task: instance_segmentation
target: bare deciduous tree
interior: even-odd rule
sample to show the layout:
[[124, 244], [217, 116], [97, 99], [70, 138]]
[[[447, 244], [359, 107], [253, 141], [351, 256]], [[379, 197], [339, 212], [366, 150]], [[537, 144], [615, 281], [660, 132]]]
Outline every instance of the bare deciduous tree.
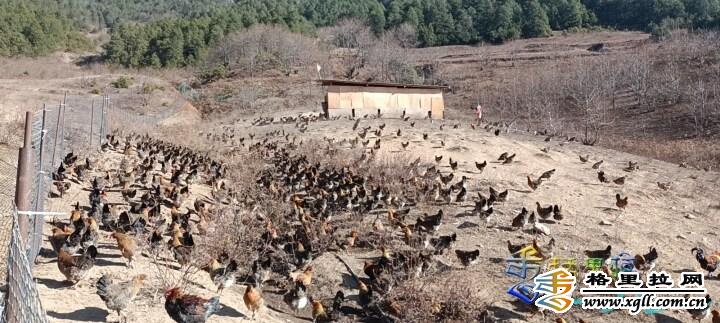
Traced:
[[341, 53], [342, 59], [342, 66], [341, 73], [344, 78], [353, 79], [357, 77], [369, 61], [370, 50], [375, 42], [375, 37], [370, 28], [358, 19], [344, 19], [334, 26], [326, 28], [320, 31], [320, 36], [322, 40], [338, 48]]
[[408, 23], [404, 23], [391, 29], [387, 33], [392, 36], [399, 46], [403, 48], [413, 48], [418, 45], [417, 36], [417, 31], [415, 27]]
[[317, 45], [314, 39], [294, 33], [282, 27], [257, 25], [243, 31], [229, 35], [219, 43], [217, 47], [210, 52], [206, 65], [213, 67], [221, 65], [230, 71], [236, 73], [246, 73], [250, 75], [260, 72], [275, 69], [287, 74], [294, 73], [296, 68], [301, 67], [309, 68], [315, 66], [311, 63], [321, 60], [324, 54], [322, 48]]
[[712, 87], [709, 87], [702, 79], [694, 82], [688, 86], [689, 102], [690, 109], [697, 138], [705, 135], [705, 132], [709, 122], [709, 116], [713, 110], [711, 107], [711, 99], [714, 94]]

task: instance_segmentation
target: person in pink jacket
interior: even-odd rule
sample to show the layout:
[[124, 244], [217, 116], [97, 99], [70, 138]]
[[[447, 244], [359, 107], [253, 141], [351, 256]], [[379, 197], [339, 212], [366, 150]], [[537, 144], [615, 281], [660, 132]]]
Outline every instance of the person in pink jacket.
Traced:
[[482, 107], [479, 103], [476, 108], [477, 120], [477, 124], [480, 125], [482, 118]]

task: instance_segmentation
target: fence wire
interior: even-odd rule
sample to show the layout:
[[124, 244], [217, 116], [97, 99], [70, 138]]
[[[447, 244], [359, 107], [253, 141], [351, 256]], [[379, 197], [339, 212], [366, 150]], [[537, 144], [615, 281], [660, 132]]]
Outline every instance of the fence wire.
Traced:
[[[17, 221], [13, 221], [12, 230], [12, 236], [10, 240], [8, 260], [8, 283], [12, 288], [8, 288], [7, 297], [7, 301], [3, 306], [5, 310], [4, 318], [4, 322], [15, 323], [13, 322], [26, 323], [43, 323], [48, 322], [47, 317], [41, 303], [32, 274], [31, 261], [28, 259], [26, 251], [21, 242]], [[17, 217], [16, 211], [14, 216]]]
[[[8, 251], [12, 230], [14, 203], [15, 187], [15, 183], [17, 168], [17, 150], [4, 150], [2, 154], [3, 158], [0, 161], [0, 257], [7, 260]], [[8, 262], [0, 260], [0, 282], [5, 282], [7, 277], [7, 266]]]
[[[104, 112], [107, 108], [105, 98], [97, 105], [92, 103], [86, 106], [82, 104], [70, 105], [67, 100], [72, 98], [66, 98], [65, 103], [35, 113], [31, 122], [32, 136], [30, 140], [33, 152], [32, 169], [33, 175], [30, 196], [30, 211], [45, 212], [45, 202], [54, 186], [52, 176], [61, 164], [67, 152], [88, 153], [100, 147], [101, 140], [105, 135], [107, 127], [107, 119]], [[18, 214], [14, 207], [15, 175], [17, 171], [17, 160], [0, 160], [0, 200], [0, 255], [5, 256], [7, 260], [0, 268], [0, 275], [7, 284], [7, 294], [0, 297], [0, 310], [4, 310], [1, 322], [47, 322], [32, 275], [33, 262], [41, 250], [45, 220], [43, 215], [38, 214], [30, 215], [26, 243], [22, 243], [17, 220]]]
[[[32, 131], [31, 143], [33, 151], [32, 170], [33, 178], [30, 195], [30, 211], [39, 212], [46, 211], [45, 200], [56, 190], [52, 175], [63, 162], [64, 157], [70, 152], [80, 156], [87, 156], [101, 147], [103, 140], [110, 131], [112, 125], [116, 127], [129, 125], [136, 129], [157, 127], [159, 123], [182, 111], [188, 102], [181, 98], [163, 106], [159, 111], [149, 114], [133, 109], [134, 102], [121, 100], [114, 102], [108, 97], [96, 98], [66, 96], [63, 103], [50, 107], [46, 107], [34, 114], [31, 125]], [[26, 244], [21, 241], [22, 236], [17, 221], [18, 214], [14, 204], [15, 180], [18, 160], [0, 160], [0, 257], [5, 256], [8, 262], [0, 264], [0, 278], [7, 283], [4, 296], [0, 290], [0, 322], [23, 323], [48, 322], [42, 306], [32, 273], [33, 264], [41, 249], [45, 219], [41, 214], [30, 215]], [[81, 158], [78, 163], [85, 162]]]

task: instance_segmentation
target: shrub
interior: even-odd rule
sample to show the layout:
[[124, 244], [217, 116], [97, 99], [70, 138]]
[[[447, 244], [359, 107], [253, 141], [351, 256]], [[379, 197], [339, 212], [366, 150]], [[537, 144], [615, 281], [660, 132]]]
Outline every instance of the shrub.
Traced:
[[651, 39], [655, 41], [662, 41], [667, 38], [670, 34], [670, 30], [663, 24], [657, 25], [659, 24], [651, 23], [648, 27], [651, 34]]
[[143, 84], [141, 91], [142, 94], [151, 94], [156, 90], [164, 90], [164, 87], [151, 83], [146, 83], [148, 82], [144, 83]]
[[126, 89], [130, 87], [130, 79], [124, 76], [122, 76], [120, 77], [111, 83], [111, 85], [115, 88], [121, 89]]

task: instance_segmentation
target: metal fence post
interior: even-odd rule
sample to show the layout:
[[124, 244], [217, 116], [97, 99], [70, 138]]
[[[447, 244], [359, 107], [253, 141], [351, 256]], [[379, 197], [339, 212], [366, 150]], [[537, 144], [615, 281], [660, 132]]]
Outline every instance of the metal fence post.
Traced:
[[93, 138], [93, 134], [94, 116], [94, 100], [92, 100], [91, 103], [91, 111], [90, 130], [89, 140], [90, 139], [89, 145], [91, 150], [92, 150]]
[[58, 107], [57, 114], [57, 118], [55, 130], [55, 138], [53, 142], [53, 147], [51, 165], [51, 169], [55, 170], [55, 161], [56, 151], [59, 133], [59, 129], [61, 116], [61, 109], [62, 108]]
[[65, 120], [66, 106], [64, 102], [62, 105], [62, 118], [60, 132], [61, 132], [60, 137], [60, 152], [59, 156], [61, 163], [63, 159], [65, 154], [64, 148], [65, 144], [65, 135], [64, 137], [65, 131]]
[[105, 136], [107, 135], [109, 124], [109, 117], [108, 117], [110, 113], [112, 105], [111, 104], [110, 98], [108, 95], [107, 101], [108, 99], [108, 103], [106, 108], [104, 112], [103, 111], [104, 127], [104, 131], [107, 132], [103, 135]]
[[34, 211], [39, 211], [40, 205], [40, 201], [46, 197], [40, 196], [40, 192], [43, 192], [44, 188], [44, 173], [45, 175], [44, 166], [44, 149], [45, 143], [44, 139], [46, 132], [46, 110], [45, 105], [43, 105], [42, 116], [41, 131], [39, 145], [39, 154], [38, 158], [39, 164], [38, 169], [39, 167], [38, 176], [41, 178], [38, 182], [38, 195], [35, 201]]
[[[32, 172], [33, 166], [33, 153], [31, 141], [32, 139], [32, 112], [28, 111], [26, 115], [24, 133], [24, 140], [23, 147], [19, 149], [18, 163], [16, 185], [15, 203], [18, 210], [23, 211], [30, 211], [30, 198], [29, 194], [31, 189], [33, 176]], [[29, 231], [29, 219], [28, 215], [18, 215], [18, 224], [21, 236], [21, 243], [26, 247]]]
[[101, 106], [100, 117], [100, 135], [99, 133], [100, 138], [99, 142], [102, 147], [104, 136], [103, 134], [104, 130], [104, 126], [105, 106], [107, 102], [107, 96], [103, 96], [103, 101]]

